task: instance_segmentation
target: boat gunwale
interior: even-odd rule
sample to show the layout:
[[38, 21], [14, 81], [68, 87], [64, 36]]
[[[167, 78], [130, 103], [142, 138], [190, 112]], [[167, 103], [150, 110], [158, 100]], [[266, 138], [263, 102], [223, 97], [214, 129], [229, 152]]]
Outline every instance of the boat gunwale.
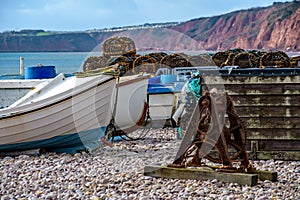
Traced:
[[140, 82], [141, 80], [148, 79], [150, 76], [150, 74], [145, 74], [147, 75], [143, 75], [133, 76], [135, 77], [129, 76], [131, 77], [130, 79], [126, 79], [126, 75], [122, 81], [122, 77], [120, 77], [120, 81], [118, 85], [120, 87], [132, 84], [133, 83]]
[[[10, 115], [2, 116], [0, 114], [0, 120], [4, 119], [13, 118], [15, 117], [24, 115], [29, 113], [38, 111], [39, 110], [44, 109], [48, 107], [54, 106], [54, 105], [65, 101], [87, 92], [90, 90], [98, 87], [115, 79], [114, 77], [111, 77], [106, 80], [93, 86], [86, 89], [77, 93], [59, 100], [47, 105], [32, 109], [27, 111], [14, 113]], [[74, 89], [75, 88], [71, 89], [74, 90]], [[5, 109], [4, 107], [3, 111]], [[70, 90], [66, 91], [67, 92]], [[1, 112], [1, 108], [0, 110]]]

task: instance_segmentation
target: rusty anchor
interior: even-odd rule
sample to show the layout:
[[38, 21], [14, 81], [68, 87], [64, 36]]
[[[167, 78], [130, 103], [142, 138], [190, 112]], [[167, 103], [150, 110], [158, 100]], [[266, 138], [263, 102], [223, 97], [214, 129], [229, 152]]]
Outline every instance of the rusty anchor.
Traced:
[[[229, 172], [244, 172], [246, 173], [255, 170], [250, 163], [246, 150], [247, 129], [243, 121], [236, 112], [232, 98], [225, 92], [218, 91], [215, 87], [210, 92], [206, 92], [203, 96], [201, 96], [192, 115], [185, 135], [173, 163], [167, 166], [170, 167], [178, 167], [201, 166], [201, 159], [205, 158], [213, 162], [222, 164], [218, 171]], [[233, 162], [240, 162], [239, 167], [234, 167]]]

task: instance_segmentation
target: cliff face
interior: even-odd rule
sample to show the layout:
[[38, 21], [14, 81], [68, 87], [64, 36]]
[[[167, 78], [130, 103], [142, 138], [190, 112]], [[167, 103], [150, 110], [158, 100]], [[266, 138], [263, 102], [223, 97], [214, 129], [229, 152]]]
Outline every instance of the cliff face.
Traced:
[[69, 32], [65, 33], [45, 32], [42, 30], [31, 30], [16, 32], [6, 32], [0, 34], [0, 52], [11, 51], [90, 51], [105, 40], [113, 35], [121, 35], [130, 37], [135, 41], [138, 48], [145, 49], [169, 50], [192, 49], [219, 50], [224, 50], [232, 48], [255, 49], [274, 49], [288, 51], [300, 51], [300, 36], [299, 32], [300, 28], [300, 2], [297, 1], [282, 3], [275, 3], [271, 6], [263, 8], [256, 8], [238, 11], [218, 16], [195, 19], [165, 28], [156, 28], [156, 26], [149, 28], [142, 28], [138, 27], [131, 29], [120, 28], [119, 30], [101, 31], [92, 31], [76, 33]]

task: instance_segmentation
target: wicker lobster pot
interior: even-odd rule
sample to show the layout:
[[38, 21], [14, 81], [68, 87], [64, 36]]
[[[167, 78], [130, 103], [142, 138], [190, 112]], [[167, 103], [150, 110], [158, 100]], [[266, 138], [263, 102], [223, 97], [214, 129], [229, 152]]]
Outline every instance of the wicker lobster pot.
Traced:
[[232, 64], [238, 66], [240, 66], [242, 68], [255, 68], [259, 66], [259, 58], [257, 58], [254, 54], [246, 52], [242, 52], [244, 53], [240, 53], [234, 56]]
[[260, 67], [263, 68], [267, 66], [275, 66], [279, 68], [287, 68], [291, 66], [290, 60], [289, 58], [284, 52], [280, 51], [275, 51], [277, 52], [269, 52], [263, 55], [260, 60]]
[[94, 69], [105, 68], [103, 67], [107, 66], [107, 61], [108, 61], [110, 57], [106, 56], [90, 56], [92, 57], [88, 57], [84, 62], [83, 67], [83, 71], [96, 70]]
[[136, 52], [135, 44], [133, 40], [129, 38], [125, 37], [111, 37], [104, 42], [102, 46], [103, 54], [105, 56], [120, 56], [126, 54], [135, 54]]

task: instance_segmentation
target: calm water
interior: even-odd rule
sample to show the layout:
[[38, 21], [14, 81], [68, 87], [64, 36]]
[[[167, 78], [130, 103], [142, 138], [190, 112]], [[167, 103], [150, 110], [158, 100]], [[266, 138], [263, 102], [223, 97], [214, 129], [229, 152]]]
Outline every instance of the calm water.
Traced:
[[83, 63], [86, 57], [89, 56], [89, 52], [42, 52], [38, 53], [0, 53], [0, 75], [7, 74], [18, 74], [19, 72], [20, 61], [20, 57], [24, 57], [24, 68], [29, 67], [36, 66], [39, 64], [46, 66], [56, 66], [56, 73], [72, 73], [80, 70]]
[[[29, 67], [36, 66], [39, 64], [45, 65], [43, 66], [51, 65], [56, 67], [56, 73], [71, 73], [81, 71], [81, 66], [86, 58], [87, 57], [93, 55], [93, 56], [102, 54], [98, 52], [38, 52], [34, 53], [32, 52], [28, 53], [24, 53], [18, 52], [20, 53], [0, 53], [0, 75], [7, 74], [19, 74], [20, 57], [24, 57], [24, 68]], [[287, 53], [291, 56], [296, 55], [300, 55], [300, 52], [294, 52], [290, 53]]]

